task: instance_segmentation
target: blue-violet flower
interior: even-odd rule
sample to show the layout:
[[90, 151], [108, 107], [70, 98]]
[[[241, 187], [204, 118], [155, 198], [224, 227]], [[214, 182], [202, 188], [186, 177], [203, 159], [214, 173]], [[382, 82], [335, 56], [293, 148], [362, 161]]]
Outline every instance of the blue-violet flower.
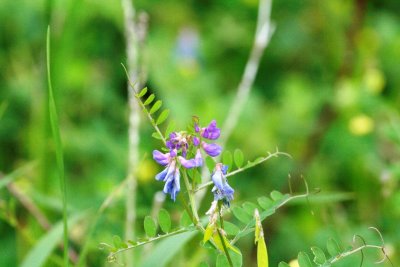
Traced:
[[217, 163], [211, 178], [215, 186], [213, 187], [212, 191], [214, 194], [214, 200], [222, 200], [225, 205], [229, 207], [230, 205], [230, 201], [233, 200], [234, 189], [229, 185], [227, 181], [225, 176], [227, 169], [228, 168], [221, 163]]

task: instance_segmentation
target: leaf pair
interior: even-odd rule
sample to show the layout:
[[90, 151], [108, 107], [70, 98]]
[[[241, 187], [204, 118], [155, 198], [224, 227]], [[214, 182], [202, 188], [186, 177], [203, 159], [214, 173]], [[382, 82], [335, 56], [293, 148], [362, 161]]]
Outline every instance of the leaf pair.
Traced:
[[[161, 209], [159, 212], [158, 217], [158, 222], [161, 229], [164, 233], [168, 233], [170, 231], [171, 227], [171, 221], [169, 213], [165, 209]], [[149, 216], [146, 216], [144, 220], [144, 229], [147, 236], [152, 237], [156, 235], [157, 229], [157, 225], [153, 218]]]
[[222, 160], [223, 164], [228, 166], [228, 168], [229, 172], [232, 168], [233, 162], [234, 162], [236, 167], [239, 168], [241, 168], [243, 164], [244, 160], [243, 152], [239, 149], [236, 149], [233, 154], [229, 151], [228, 150], [223, 153]]
[[[298, 255], [297, 260], [300, 267], [311, 267], [315, 265], [312, 262], [312, 261], [318, 266], [322, 266], [326, 267], [331, 266], [331, 264], [329, 260], [326, 256], [324, 251], [321, 248], [314, 246], [311, 249], [313, 256], [313, 260], [311, 261], [311, 260], [307, 253], [301, 251]], [[331, 258], [335, 258], [339, 256], [342, 252], [338, 243], [332, 238], [330, 238], [327, 242], [326, 247], [329, 254]], [[282, 262], [281, 262], [278, 267], [289, 267], [288, 263]]]
[[[155, 95], [154, 93], [149, 96], [144, 102], [140, 99], [145, 96], [148, 91], [148, 87], [145, 87], [136, 95], [139, 101], [141, 101], [143, 109], [150, 115], [152, 115], [160, 109], [162, 105], [162, 101], [161, 100], [157, 100], [147, 112], [146, 106], [152, 104], [155, 99]], [[169, 109], [164, 109], [160, 114], [155, 121], [153, 118], [153, 122], [156, 126], [161, 124], [162, 123], [168, 118], [169, 114]]]

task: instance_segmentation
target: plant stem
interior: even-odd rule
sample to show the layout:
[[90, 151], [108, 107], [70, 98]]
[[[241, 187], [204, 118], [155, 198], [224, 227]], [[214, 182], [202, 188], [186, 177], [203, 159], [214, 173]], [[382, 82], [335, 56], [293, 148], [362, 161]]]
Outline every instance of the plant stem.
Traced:
[[[137, 186], [136, 175], [136, 166], [138, 165], [139, 157], [139, 150], [138, 146], [139, 142], [139, 132], [140, 118], [139, 114], [140, 110], [139, 105], [135, 98], [135, 94], [130, 90], [128, 86], [129, 121], [129, 147], [127, 181], [126, 204], [125, 239], [129, 240], [133, 240], [135, 235], [134, 232], [136, 216], [136, 190]], [[136, 81], [135, 86], [137, 90], [140, 86], [141, 81], [137, 81], [139, 79], [139, 44], [136, 21], [136, 11], [131, 1], [127, 0], [120, 0], [123, 8], [127, 58], [128, 74], [130, 80]], [[133, 253], [126, 253], [126, 263], [128, 267], [133, 266], [134, 262]]]
[[218, 230], [217, 228], [217, 232], [222, 244], [224, 252], [226, 256], [230, 266], [233, 267], [233, 264], [228, 251], [225, 243], [225, 240], [222, 235], [219, 228]]
[[188, 176], [187, 175], [186, 170], [183, 170], [183, 176], [186, 188], [188, 193], [190, 204], [191, 209], [193, 216], [193, 221], [196, 226], [204, 230], [202, 226], [198, 223], [200, 222], [194, 197], [194, 192], [195, 192], [192, 188], [189, 182]]

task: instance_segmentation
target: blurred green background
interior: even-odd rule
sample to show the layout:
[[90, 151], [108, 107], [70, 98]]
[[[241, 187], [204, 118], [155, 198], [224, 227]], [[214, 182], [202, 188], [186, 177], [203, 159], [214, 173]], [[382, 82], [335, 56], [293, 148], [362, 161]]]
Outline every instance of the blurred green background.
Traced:
[[[229, 182], [236, 190], [234, 203], [253, 200], [275, 189], [288, 193], [288, 174], [292, 177], [293, 189], [299, 192], [304, 191], [300, 176], [306, 177], [311, 188], [320, 188], [321, 198], [285, 207], [263, 224], [272, 267], [282, 260], [289, 261], [313, 245], [323, 246], [330, 236], [350, 246], [353, 234], [360, 234], [370, 242], [379, 244], [379, 238], [367, 228], [372, 225], [381, 230], [394, 265], [399, 266], [400, 232], [400, 108], [400, 0], [317, 1], [275, 0], [271, 17], [277, 28], [262, 59], [257, 77], [250, 96], [226, 149], [240, 148], [249, 161], [277, 148], [292, 155], [292, 159], [278, 157], [233, 178]], [[37, 207], [53, 225], [61, 220], [61, 200], [52, 139], [48, 119], [45, 44], [47, 24], [52, 26], [52, 80], [59, 112], [65, 159], [70, 215], [85, 211], [89, 214], [70, 230], [72, 246], [79, 255], [94, 213], [105, 199], [126, 177], [128, 144], [128, 116], [126, 78], [120, 63], [126, 61], [123, 15], [120, 1], [2, 0], [0, 6], [0, 170], [4, 176], [19, 169], [11, 186], [0, 186], [0, 211], [1, 261], [3, 266], [17, 266], [46, 232], [27, 208], [22, 199]], [[207, 0], [173, 1], [137, 0], [134, 4], [138, 11], [145, 11], [150, 19], [144, 53], [148, 80], [147, 85], [170, 110], [179, 130], [190, 122], [192, 114], [199, 116], [204, 125], [214, 118], [222, 125], [234, 96], [252, 45], [256, 22], [258, 0]], [[137, 209], [138, 214], [137, 235], [144, 235], [141, 220], [151, 211], [154, 193], [162, 189], [162, 184], [155, 181], [153, 176], [162, 169], [151, 160], [151, 151], [161, 146], [160, 142], [151, 138], [152, 129], [142, 113], [140, 150], [141, 160], [138, 176]], [[125, 195], [121, 191], [101, 217], [91, 239], [87, 261], [87, 266], [106, 266], [106, 254], [97, 248], [100, 242], [110, 242], [114, 234], [123, 235], [125, 212]], [[197, 252], [182, 250], [170, 266], [196, 266], [207, 258], [206, 250], [199, 247]], [[238, 243], [243, 252], [245, 266], [255, 266], [256, 250], [250, 238]], [[182, 207], [166, 199], [165, 206], [178, 220]], [[359, 254], [336, 265], [357, 267], [361, 259]], [[57, 248], [45, 266], [57, 266], [62, 250]], [[369, 251], [367, 267], [381, 257], [377, 251]], [[200, 209], [201, 214], [208, 209], [212, 195], [209, 191]], [[151, 253], [151, 247], [133, 251], [138, 255]], [[192, 247], [198, 247], [199, 240], [195, 239]]]

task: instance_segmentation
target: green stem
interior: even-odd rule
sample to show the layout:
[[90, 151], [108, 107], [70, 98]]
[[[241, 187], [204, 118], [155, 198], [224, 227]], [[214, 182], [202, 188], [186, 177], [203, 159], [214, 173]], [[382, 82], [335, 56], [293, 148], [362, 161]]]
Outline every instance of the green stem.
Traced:
[[[277, 151], [273, 153], [269, 153], [268, 151], [268, 156], [265, 157], [261, 160], [255, 163], [246, 165], [246, 166], [239, 168], [234, 171], [228, 173], [224, 176], [227, 178], [231, 176], [235, 175], [246, 170], [262, 163], [274, 157], [278, 157], [279, 155], [283, 155], [288, 157], [292, 157], [288, 154], [283, 152]], [[213, 182], [211, 181], [209, 182], [207, 182], [200, 185], [195, 189], [195, 192], [199, 191], [206, 188], [211, 185], [213, 185]]]
[[[233, 267], [233, 264], [226, 246], [225, 241], [225, 240], [222, 235], [220, 231], [221, 230], [217, 228], [217, 232], [221, 240], [222, 245], [224, 250], [224, 252], [231, 267]], [[221, 228], [222, 229], [224, 229], [223, 216], [222, 218], [221, 210], [221, 206], [222, 204], [219, 200], [218, 205], [218, 215], [220, 220]]]
[[183, 170], [183, 177], [186, 188], [188, 193], [190, 204], [191, 209], [193, 216], [193, 221], [196, 226], [203, 230], [204, 230], [202, 226], [198, 223], [200, 222], [199, 217], [197, 211], [196, 205], [194, 197], [194, 191], [190, 185], [189, 180], [187, 174], [185, 170]]
[[218, 230], [217, 228], [217, 232], [222, 244], [224, 252], [226, 256], [230, 266], [233, 267], [233, 264], [228, 251], [225, 243], [225, 240], [222, 235], [219, 228]]

